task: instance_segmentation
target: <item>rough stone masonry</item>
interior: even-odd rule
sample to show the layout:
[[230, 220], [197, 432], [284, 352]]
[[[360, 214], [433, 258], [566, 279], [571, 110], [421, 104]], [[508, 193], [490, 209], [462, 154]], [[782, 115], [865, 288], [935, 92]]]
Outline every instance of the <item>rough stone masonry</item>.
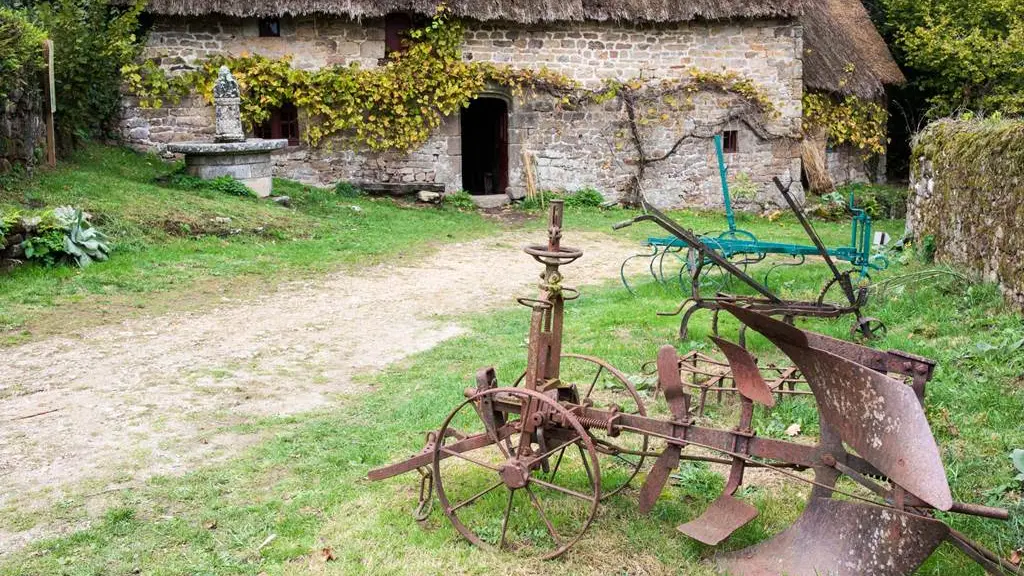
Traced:
[[[526, 26], [467, 22], [464, 58], [534, 68], [548, 67], [594, 88], [605, 78], [654, 80], [679, 77], [692, 68], [714, 72], [734, 71], [749, 78], [768, 94], [780, 113], [767, 123], [768, 139], [740, 121], [727, 122], [722, 95], [704, 94], [694, 100], [695, 109], [686, 113], [683, 129], [738, 130], [737, 153], [726, 154], [731, 174], [756, 184], [757, 191], [736, 199], [739, 207], [777, 201], [770, 179], [800, 180], [799, 141], [802, 91], [802, 28], [795, 20], [748, 20], [732, 22], [696, 22], [654, 25], [593, 22]], [[488, 96], [508, 101], [508, 194], [520, 198], [525, 190], [523, 151], [533, 156], [538, 188], [571, 191], [593, 186], [611, 200], [623, 193], [636, 169], [632, 148], [622, 143], [624, 112], [618, 100], [576, 111], [558, 110], [549, 96], [513, 97], [498, 90]], [[385, 51], [384, 21], [369, 19], [358, 22], [334, 16], [282, 17], [280, 37], [259, 37], [257, 20], [211, 15], [200, 17], [158, 16], [149, 35], [147, 53], [169, 70], [185, 70], [209, 55], [255, 53], [273, 57], [292, 55], [295, 67], [310, 69], [356, 62], [365, 67], [377, 66]], [[275, 175], [326, 186], [340, 181], [442, 185], [449, 193], [463, 188], [461, 121], [457, 114], [447, 119], [426, 144], [411, 153], [354, 151], [339, 142], [312, 148], [306, 145], [292, 146], [275, 154]], [[722, 205], [713, 144], [709, 136], [687, 140], [674, 156], [649, 168], [643, 186], [649, 200], [661, 207], [709, 207]], [[124, 101], [123, 134], [136, 147], [163, 152], [169, 143], [213, 135], [213, 110], [198, 98], [187, 99], [174, 108], [142, 109], [131, 97]], [[679, 134], [664, 129], [647, 143], [651, 153], [665, 153]]]

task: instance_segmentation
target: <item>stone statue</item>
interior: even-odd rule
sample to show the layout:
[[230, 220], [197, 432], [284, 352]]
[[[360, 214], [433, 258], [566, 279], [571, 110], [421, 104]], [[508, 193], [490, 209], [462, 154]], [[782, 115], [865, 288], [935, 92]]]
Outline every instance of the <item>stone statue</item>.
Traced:
[[225, 65], [219, 69], [218, 77], [213, 88], [216, 125], [215, 142], [240, 142], [246, 139], [242, 125], [240, 111], [240, 93], [238, 83]]

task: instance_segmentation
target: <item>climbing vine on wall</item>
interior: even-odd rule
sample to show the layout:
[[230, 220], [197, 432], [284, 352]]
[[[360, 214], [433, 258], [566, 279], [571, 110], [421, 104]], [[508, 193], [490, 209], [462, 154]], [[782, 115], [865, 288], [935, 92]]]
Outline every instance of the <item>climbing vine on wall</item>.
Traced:
[[887, 143], [886, 132], [888, 113], [880, 104], [851, 95], [840, 100], [830, 95], [820, 93], [810, 92], [804, 95], [803, 104], [804, 128], [806, 132], [824, 131], [829, 141], [834, 145], [849, 144], [861, 151], [865, 157], [885, 153]]
[[314, 146], [334, 135], [346, 136], [374, 150], [409, 150], [423, 143], [446, 116], [457, 112], [482, 92], [490, 81], [506, 86], [517, 92], [527, 89], [544, 90], [567, 100], [578, 87], [571, 79], [546, 69], [535, 71], [462, 61], [463, 26], [441, 9], [427, 26], [411, 31], [407, 50], [393, 55], [380, 68], [364, 69], [357, 65], [329, 67], [314, 71], [293, 69], [289, 58], [271, 59], [257, 55], [236, 57], [216, 56], [203, 61], [198, 70], [172, 77], [152, 61], [133, 64], [124, 69], [129, 91], [139, 98], [141, 105], [159, 107], [168, 102], [175, 103], [195, 90], [211, 100], [213, 83], [220, 65], [227, 65], [233, 72], [243, 91], [242, 108], [243, 120], [251, 127], [269, 119], [270, 110], [288, 101], [305, 110], [312, 120], [304, 132], [305, 139]]
[[[257, 55], [211, 57], [203, 61], [197, 70], [172, 76], [151, 59], [124, 67], [128, 91], [138, 97], [142, 107], [160, 107], [196, 92], [212, 101], [212, 86], [221, 64], [231, 68], [243, 91], [242, 108], [243, 119], [250, 128], [268, 119], [272, 109], [288, 101], [305, 110], [311, 119], [303, 137], [314, 146], [333, 136], [346, 136], [374, 150], [409, 150], [425, 142], [444, 117], [458, 111], [483, 92], [489, 82], [506, 87], [518, 95], [527, 90], [553, 96], [561, 106], [569, 108], [606, 102], [628, 92], [634, 101], [662, 98], [678, 111], [694, 93], [707, 89], [729, 93], [750, 101], [753, 108], [767, 111], [774, 110], [767, 98], [753, 83], [736, 75], [695, 72], [688, 77], [659, 84], [646, 93], [642, 81], [625, 83], [610, 81], [597, 90], [585, 89], [572, 79], [544, 67], [537, 70], [466, 61], [462, 59], [463, 26], [442, 8], [425, 28], [411, 30], [408, 50], [392, 55], [383, 66], [367, 70], [355, 64], [311, 71], [294, 69], [289, 58], [272, 59]], [[658, 120], [641, 112], [637, 121], [646, 124]]]
[[[230, 67], [242, 89], [242, 116], [249, 128], [268, 119], [272, 110], [288, 101], [303, 109], [310, 119], [302, 136], [314, 147], [338, 136], [374, 150], [409, 151], [424, 143], [444, 118], [467, 106], [491, 84], [507, 87], [516, 96], [528, 91], [553, 97], [561, 109], [575, 109], [618, 99], [626, 115], [617, 148], [632, 147], [636, 157], [626, 161], [637, 168], [625, 197], [625, 204], [638, 204], [646, 167], [674, 156], [687, 138], [709, 137], [726, 122], [741, 118], [763, 137], [775, 137], [763, 129], [763, 121], [778, 114], [766, 93], [748, 79], [734, 73], [717, 73], [694, 70], [677, 78], [650, 82], [639, 78], [628, 81], [609, 80], [597, 89], [588, 89], [564, 75], [548, 69], [515, 68], [483, 62], [466, 62], [462, 58], [463, 26], [442, 8], [426, 27], [410, 31], [408, 50], [395, 54], [381, 67], [366, 70], [355, 64], [311, 71], [294, 69], [289, 58], [272, 59], [257, 55], [215, 56], [201, 62], [197, 70], [172, 76], [151, 59], [124, 67], [127, 86], [144, 107], [159, 107], [197, 92], [212, 102], [212, 87], [221, 65]], [[688, 122], [695, 101], [704, 92], [727, 97], [716, 105], [725, 111], [709, 127]], [[674, 145], [664, 150], [655, 150], [647, 143], [656, 131], [673, 133]]]

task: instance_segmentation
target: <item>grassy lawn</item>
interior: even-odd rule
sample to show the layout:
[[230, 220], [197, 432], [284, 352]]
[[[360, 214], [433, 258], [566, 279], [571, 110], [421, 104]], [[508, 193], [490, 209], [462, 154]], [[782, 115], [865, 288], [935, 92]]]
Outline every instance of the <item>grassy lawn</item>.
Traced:
[[157, 179], [170, 173], [174, 167], [155, 158], [123, 149], [95, 146], [86, 149], [58, 169], [0, 190], [0, 208], [75, 205], [93, 214], [95, 223], [112, 238], [116, 249], [110, 260], [84, 269], [27, 265], [0, 276], [0, 343], [9, 343], [142, 313], [150, 314], [168, 309], [201, 307], [205, 302], [218, 302], [222, 296], [261, 290], [276, 282], [303, 278], [344, 266], [367, 266], [387, 259], [414, 258], [445, 242], [465, 240], [499, 231], [500, 225], [477, 214], [453, 210], [402, 206], [388, 200], [342, 198], [331, 192], [284, 181], [275, 182], [275, 192], [292, 197], [294, 209], [286, 209], [271, 203], [210, 192], [185, 191], [156, 184]]
[[[552, 562], [520, 561], [513, 555], [482, 552], [464, 542], [437, 509], [420, 525], [411, 518], [417, 495], [416, 474], [377, 483], [364, 481], [368, 470], [420, 451], [424, 434], [439, 426], [481, 366], [495, 365], [501, 381], [508, 384], [524, 369], [529, 312], [519, 308], [469, 318], [470, 332], [365, 380], [370, 390], [329, 411], [285, 419], [267, 419], [248, 425], [273, 437], [232, 462], [177, 477], [157, 477], [142, 487], [115, 494], [116, 503], [78, 532], [35, 544], [0, 563], [0, 574], [490, 574], [713, 574], [708, 560], [716, 551], [742, 548], [780, 531], [798, 516], [807, 488], [757, 474], [742, 496], [761, 510], [760, 516], [715, 550], [695, 543], [675, 532], [678, 524], [699, 515], [721, 489], [724, 480], [709, 467], [685, 463], [679, 472], [683, 480], [667, 487], [649, 518], [637, 513], [635, 488], [604, 502], [595, 524], [566, 557]], [[874, 345], [881, 349], [895, 348], [937, 359], [940, 365], [928, 390], [927, 409], [956, 500], [1020, 508], [1021, 488], [1007, 454], [1024, 443], [1024, 353], [1024, 320], [1007, 309], [992, 286], [966, 286], [941, 278], [891, 291], [874, 301], [868, 312], [889, 324], [888, 336]], [[641, 364], [654, 358], [658, 346], [675, 340], [678, 319], [654, 314], [676, 307], [680, 292], [647, 283], [634, 298], [618, 285], [590, 288], [567, 308], [566, 350], [601, 356], [640, 380]], [[944, 520], [1004, 554], [1024, 544], [1024, 519], [1018, 511], [1010, 523], [941, 514]], [[795, 399], [755, 416], [760, 435], [781, 437], [787, 425], [800, 421], [805, 437], [817, 431], [816, 411], [806, 400]], [[782, 270], [778, 281], [795, 297], [813, 297], [826, 272], [820, 263]], [[251, 243], [210, 241], [212, 256], [195, 250], [193, 262], [211, 258], [229, 274], [252, 269], [250, 262], [232, 263], [232, 256], [250, 255]], [[922, 574], [982, 574], [980, 569], [947, 544], [921, 569]], [[761, 237], [800, 239], [802, 233], [790, 219], [776, 222], [744, 217], [740, 222]], [[578, 228], [604, 229], [627, 213], [569, 213], [566, 243]], [[681, 349], [709, 349], [709, 314], [695, 316], [689, 342], [676, 342]], [[50, 512], [53, 517], [76, 523], [89, 518], [82, 498], [71, 498]], [[709, 420], [721, 426], [734, 426], [735, 404], [710, 405]], [[679, 214], [698, 231], [722, 228], [721, 216]], [[308, 239], [308, 266], [323, 265], [318, 257], [337, 242]], [[764, 339], [750, 335], [750, 348], [767, 361], [782, 358]], [[805, 324], [841, 338], [848, 334], [848, 320]], [[845, 240], [843, 225], [818, 225], [831, 243]], [[267, 248], [266, 257], [282, 271], [290, 269], [279, 248]], [[920, 270], [921, 264], [907, 263], [878, 276], [876, 280]], [[470, 215], [446, 214], [478, 232], [486, 227]], [[621, 233], [635, 240], [658, 231], [645, 225]], [[487, 501], [480, 509], [500, 522], [500, 506]], [[399, 210], [389, 205], [362, 201], [369, 211]], [[155, 283], [176, 277], [155, 265]], [[480, 482], [482, 474], [466, 469], [465, 482]], [[725, 321], [723, 333], [734, 336], [737, 324]], [[169, 240], [180, 251], [193, 240]], [[22, 529], [43, 519], [20, 518]], [[573, 285], [572, 266], [565, 268], [566, 284]], [[91, 273], [67, 273], [74, 283]], [[403, 217], [419, 217], [420, 211], [402, 211]], [[30, 284], [50, 286], [32, 274]], [[368, 245], [364, 254], [384, 254]], [[902, 223], [884, 225], [895, 233]]]

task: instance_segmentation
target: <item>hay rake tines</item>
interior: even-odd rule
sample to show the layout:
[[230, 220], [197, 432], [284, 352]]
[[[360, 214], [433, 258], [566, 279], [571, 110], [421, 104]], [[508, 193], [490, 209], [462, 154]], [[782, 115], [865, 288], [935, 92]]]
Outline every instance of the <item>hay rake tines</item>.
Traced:
[[[415, 457], [369, 472], [373, 481], [416, 470], [422, 474], [420, 518], [431, 488], [435, 488], [442, 512], [465, 538], [481, 547], [546, 558], [560, 556], [582, 537], [595, 518], [601, 499], [624, 489], [637, 475], [646, 458], [653, 463], [637, 493], [641, 512], [652, 510], [671, 474], [683, 459], [724, 463], [730, 468], [724, 491], [698, 518], [679, 527], [679, 532], [710, 545], [718, 544], [757, 516], [758, 510], [739, 496], [746, 469], [757, 466], [813, 486], [805, 512], [790, 528], [759, 545], [718, 557], [719, 569], [738, 576], [778, 574], [898, 575], [911, 573], [943, 540], [952, 542], [992, 573], [1015, 573], [1012, 566], [931, 516], [934, 509], [1006, 520], [1007, 510], [954, 502], [920, 399], [934, 364], [899, 352], [882, 352], [804, 331], [755, 311], [722, 302], [722, 310], [769, 339], [792, 360], [818, 405], [821, 434], [816, 446], [758, 437], [753, 427], [754, 405], [773, 406], [776, 397], [795, 377], [793, 372], [778, 372], [780, 383], [774, 387], [765, 381], [755, 359], [742, 347], [717, 337], [713, 340], [725, 356], [730, 381], [741, 404], [739, 423], [731, 430], [698, 425], [692, 417], [691, 396], [685, 392], [679, 355], [673, 346], [662, 347], [656, 360], [658, 383], [670, 415], [651, 418], [631, 383], [607, 363], [596, 359], [562, 354], [563, 303], [579, 294], [563, 285], [559, 267], [580, 258], [582, 252], [561, 246], [562, 204], [552, 202], [548, 244], [527, 247], [525, 251], [545, 266], [538, 298], [519, 300], [531, 309], [527, 367], [520, 386], [500, 387], [494, 369], [483, 368], [463, 401], [428, 438], [428, 446]], [[580, 378], [564, 361], [583, 358], [597, 373], [591, 378]], [[913, 388], [886, 373], [904, 374], [914, 379]], [[609, 375], [616, 386], [605, 389], [601, 377]], [[838, 488], [841, 476], [853, 481]]]

